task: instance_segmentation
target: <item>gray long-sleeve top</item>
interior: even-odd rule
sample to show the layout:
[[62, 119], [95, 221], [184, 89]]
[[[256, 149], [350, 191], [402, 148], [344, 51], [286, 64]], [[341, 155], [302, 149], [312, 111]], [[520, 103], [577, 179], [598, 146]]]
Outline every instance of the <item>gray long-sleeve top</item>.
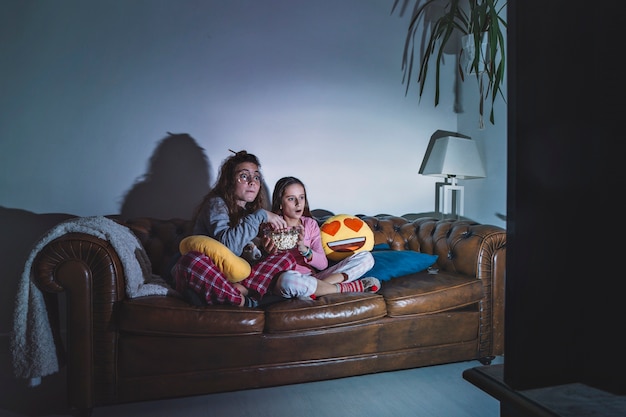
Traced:
[[267, 214], [264, 209], [259, 209], [243, 217], [238, 225], [230, 225], [228, 209], [224, 200], [219, 197], [214, 197], [209, 202], [201, 211], [195, 223], [193, 233], [198, 234], [207, 235], [219, 241], [226, 246], [234, 253], [240, 257], [243, 252], [244, 247], [254, 239], [258, 235], [261, 224], [267, 221]]

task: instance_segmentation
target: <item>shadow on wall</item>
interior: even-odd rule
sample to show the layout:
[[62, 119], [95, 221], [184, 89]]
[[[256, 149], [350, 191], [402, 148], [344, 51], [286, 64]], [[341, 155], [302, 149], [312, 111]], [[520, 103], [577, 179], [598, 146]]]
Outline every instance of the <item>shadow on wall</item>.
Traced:
[[[146, 216], [167, 219], [175, 217], [190, 219], [196, 206], [209, 190], [209, 165], [203, 149], [188, 134], [169, 134], [158, 145], [150, 161], [148, 172], [130, 190], [126, 195], [121, 208], [123, 218]], [[12, 330], [15, 298], [25, 263], [33, 247], [45, 233], [61, 222], [76, 216], [72, 214], [58, 213], [37, 214], [26, 210], [0, 207], [0, 229], [2, 233], [0, 240], [0, 265], [2, 265], [2, 279], [3, 289], [0, 293], [0, 345], [3, 360], [8, 359], [9, 345], [9, 335]], [[0, 364], [0, 369], [7, 368], [6, 364]]]
[[150, 159], [147, 173], [140, 178], [125, 195], [120, 210], [121, 218], [126, 219], [140, 217], [150, 217], [164, 219], [176, 218], [191, 219], [196, 207], [210, 189], [210, 165], [202, 147], [188, 134], [173, 134], [168, 132], [168, 136], [161, 140]]
[[[169, 134], [157, 147], [151, 159], [148, 172], [141, 181], [137, 182], [126, 195], [121, 208], [121, 218], [150, 217], [165, 219], [176, 218], [191, 219], [196, 206], [201, 202], [210, 189], [209, 165], [203, 149], [188, 134]], [[24, 266], [33, 247], [48, 231], [60, 223], [76, 216], [72, 214], [60, 213], [52, 213], [38, 214], [25, 210], [0, 206], [0, 265], [2, 265], [2, 290], [0, 294], [0, 361], [9, 358], [9, 335], [12, 330], [13, 316], [18, 285]], [[263, 187], [267, 209], [271, 209], [271, 194], [265, 181]], [[6, 363], [0, 363], [0, 370], [9, 368]]]

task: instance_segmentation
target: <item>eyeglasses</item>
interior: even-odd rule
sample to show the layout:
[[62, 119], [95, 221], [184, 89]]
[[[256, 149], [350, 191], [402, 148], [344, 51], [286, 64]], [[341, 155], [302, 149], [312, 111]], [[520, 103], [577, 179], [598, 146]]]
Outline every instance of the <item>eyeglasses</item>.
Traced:
[[262, 179], [260, 175], [256, 174], [252, 175], [248, 170], [243, 170], [238, 173], [236, 178], [239, 183], [246, 184], [250, 184], [255, 183], [259, 185], [261, 184]]

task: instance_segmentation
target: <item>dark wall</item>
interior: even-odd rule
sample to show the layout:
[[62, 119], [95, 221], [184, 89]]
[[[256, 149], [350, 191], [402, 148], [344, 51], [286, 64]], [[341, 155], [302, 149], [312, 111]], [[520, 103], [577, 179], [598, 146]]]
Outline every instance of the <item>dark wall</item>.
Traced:
[[614, 63], [621, 50], [623, 37], [616, 30], [621, 26], [610, 21], [620, 14], [609, 0], [580, 6], [577, 2], [512, 1], [508, 2], [508, 98], [507, 271], [505, 328], [504, 381], [516, 390], [575, 382], [623, 393], [626, 389], [624, 360], [625, 344], [623, 335], [626, 299], [622, 294], [624, 247], [620, 197], [623, 174], [618, 173], [626, 163], [617, 148], [625, 138], [622, 132], [626, 114], [621, 96], [624, 91], [622, 71]]

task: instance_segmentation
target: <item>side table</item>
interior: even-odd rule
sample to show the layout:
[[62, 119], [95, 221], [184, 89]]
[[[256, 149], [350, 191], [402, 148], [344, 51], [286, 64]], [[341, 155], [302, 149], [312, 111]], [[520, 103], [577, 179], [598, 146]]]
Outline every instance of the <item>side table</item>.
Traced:
[[500, 417], [586, 417], [590, 416], [601, 417], [626, 417], [626, 396], [617, 395], [579, 383], [575, 383], [520, 391], [514, 390], [504, 383], [503, 378], [503, 364], [476, 367], [463, 371], [463, 378], [500, 401]]

